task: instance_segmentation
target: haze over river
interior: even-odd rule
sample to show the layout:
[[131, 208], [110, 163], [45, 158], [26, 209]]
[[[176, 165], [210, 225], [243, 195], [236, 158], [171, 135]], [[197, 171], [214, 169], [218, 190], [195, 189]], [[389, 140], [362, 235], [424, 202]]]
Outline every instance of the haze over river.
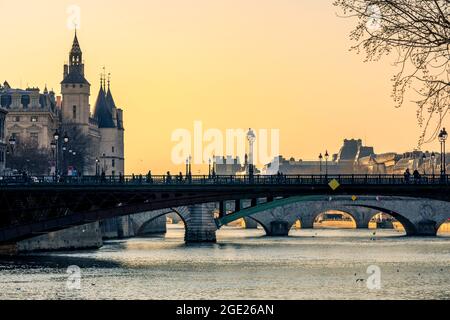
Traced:
[[[138, 238], [106, 242], [100, 250], [32, 254], [14, 258], [0, 258], [0, 299], [450, 299], [450, 237], [424, 238], [408, 238], [394, 230], [370, 230], [323, 229], [305, 230], [292, 230], [289, 238], [265, 238], [263, 230], [246, 230], [234, 228], [224, 228], [218, 232], [218, 243], [205, 245], [184, 245], [184, 230], [182, 226], [168, 225], [168, 232], [164, 237]], [[81, 271], [80, 289], [70, 289], [67, 285], [67, 268], [73, 265], [79, 266]], [[381, 269], [381, 289], [368, 289], [367, 284], [368, 279], [367, 268], [373, 265]]]

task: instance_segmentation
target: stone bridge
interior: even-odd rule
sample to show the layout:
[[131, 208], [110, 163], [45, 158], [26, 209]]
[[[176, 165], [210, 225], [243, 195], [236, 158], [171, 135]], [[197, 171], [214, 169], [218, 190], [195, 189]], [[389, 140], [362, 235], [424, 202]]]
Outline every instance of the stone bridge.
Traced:
[[391, 215], [399, 221], [404, 227], [407, 235], [430, 236], [435, 236], [440, 226], [450, 218], [450, 203], [444, 201], [403, 197], [375, 196], [362, 196], [353, 198], [349, 196], [318, 196], [316, 197], [293, 197], [260, 204], [237, 212], [233, 214], [217, 220], [218, 226], [243, 217], [250, 217], [258, 222], [265, 230], [268, 235], [285, 236], [298, 219], [300, 220], [302, 228], [312, 228], [315, 220], [320, 214], [332, 210], [342, 211], [350, 215], [355, 221], [358, 228], [367, 228], [370, 221], [376, 213], [381, 212]]
[[[439, 227], [450, 218], [450, 203], [437, 200], [419, 199], [406, 197], [370, 196], [351, 197], [347, 196], [312, 196], [308, 197], [293, 197], [255, 204], [251, 207], [251, 200], [245, 200], [241, 202], [243, 208], [222, 218], [214, 219], [213, 213], [217, 211], [218, 205], [214, 203], [203, 204], [186, 207], [173, 208], [169, 210], [160, 210], [131, 216], [136, 230], [136, 235], [144, 233], [146, 226], [154, 220], [171, 212], [176, 212], [184, 222], [186, 231], [185, 236], [186, 242], [216, 242], [216, 230], [224, 225], [241, 218], [254, 220], [262, 226], [268, 236], [287, 236], [294, 223], [299, 220], [303, 229], [313, 228], [314, 222], [319, 215], [328, 211], [335, 210], [349, 214], [354, 219], [357, 228], [368, 228], [369, 223], [375, 214], [382, 212], [390, 215], [399, 221], [404, 226], [407, 236], [436, 236]], [[227, 209], [236, 210], [235, 203], [228, 203]]]

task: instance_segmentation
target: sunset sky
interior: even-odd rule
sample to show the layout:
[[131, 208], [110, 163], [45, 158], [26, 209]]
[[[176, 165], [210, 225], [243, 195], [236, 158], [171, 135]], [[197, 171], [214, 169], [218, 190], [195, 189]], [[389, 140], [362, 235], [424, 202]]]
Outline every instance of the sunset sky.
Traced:
[[[194, 120], [202, 121], [205, 129], [216, 128], [224, 131], [229, 128], [280, 129], [281, 153], [287, 157], [314, 159], [327, 148], [331, 153], [337, 152], [344, 138], [361, 138], [377, 152], [406, 151], [416, 147], [420, 131], [416, 119], [416, 106], [410, 102], [400, 109], [395, 109], [391, 96], [392, 86], [390, 80], [394, 73], [393, 57], [386, 57], [381, 62], [363, 63], [364, 56], [348, 50], [352, 44], [348, 36], [356, 21], [338, 17], [331, 0], [108, 0], [48, 0], [8, 1], [0, 0], [2, 43], [0, 53], [0, 82], [6, 80], [14, 87], [36, 86], [53, 88], [59, 95], [64, 63], [67, 59], [74, 33], [67, 26], [69, 5], [78, 5], [81, 9], [81, 24], [78, 32], [88, 79], [92, 85], [91, 107], [95, 103], [102, 66], [112, 73], [112, 89], [117, 104], [124, 109], [125, 130], [126, 173], [152, 171], [156, 173], [180, 169], [171, 162], [171, 151], [175, 144], [171, 140], [172, 131], [181, 128], [193, 130]], [[438, 150], [438, 142], [423, 147]]]

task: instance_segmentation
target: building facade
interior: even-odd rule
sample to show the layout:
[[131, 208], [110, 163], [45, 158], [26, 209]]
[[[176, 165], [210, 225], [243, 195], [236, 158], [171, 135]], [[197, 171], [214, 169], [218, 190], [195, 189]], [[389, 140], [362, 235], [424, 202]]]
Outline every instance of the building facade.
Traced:
[[23, 141], [34, 141], [41, 148], [52, 152], [51, 147], [54, 142], [54, 134], [57, 129], [71, 138], [80, 140], [80, 137], [86, 137], [86, 148], [82, 149], [84, 164], [82, 174], [87, 175], [101, 174], [103, 172], [107, 175], [124, 175], [124, 138], [123, 111], [116, 106], [110, 87], [110, 80], [106, 85], [106, 81], [103, 77], [94, 110], [92, 112], [90, 103], [91, 85], [85, 77], [85, 68], [82, 51], [76, 33], [75, 35], [69, 55], [69, 62], [64, 65], [63, 78], [61, 85], [61, 97], [56, 97], [53, 91], [49, 92], [46, 87], [42, 94], [38, 88], [14, 89], [6, 82], [0, 88], [0, 107], [7, 111], [5, 139], [14, 138], [17, 144]]
[[81, 48], [76, 33], [69, 56], [69, 63], [64, 66], [64, 78], [61, 83], [62, 103], [61, 111], [62, 117], [62, 122], [65, 127], [74, 128], [80, 131], [90, 138], [91, 146], [86, 153], [88, 166], [84, 170], [83, 174], [88, 175], [103, 173], [114, 176], [120, 175], [124, 175], [124, 136], [123, 111], [116, 106], [111, 90], [109, 79], [107, 86], [104, 77], [101, 81], [100, 87], [93, 113], [91, 113], [90, 104], [90, 84], [85, 77], [85, 67]]
[[3, 86], [0, 86], [0, 106], [8, 111], [6, 118], [6, 134], [8, 139], [12, 137], [18, 142], [28, 140], [36, 142], [40, 148], [49, 148], [55, 131], [59, 124], [59, 113], [57, 109], [55, 95], [53, 91], [48, 92], [47, 88], [41, 93], [39, 88], [13, 89], [6, 81]]

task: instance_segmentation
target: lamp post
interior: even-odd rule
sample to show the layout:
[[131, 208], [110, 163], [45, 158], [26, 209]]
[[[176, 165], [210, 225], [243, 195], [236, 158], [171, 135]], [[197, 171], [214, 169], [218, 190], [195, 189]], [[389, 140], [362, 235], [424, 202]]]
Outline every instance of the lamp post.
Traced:
[[249, 164], [248, 173], [251, 180], [253, 179], [254, 173], [254, 145], [256, 140], [256, 136], [253, 130], [250, 128], [247, 134], [247, 138], [249, 145]]
[[319, 161], [320, 175], [322, 174], [322, 166], [323, 156], [321, 152], [319, 155]]
[[54, 176], [56, 177], [57, 167], [56, 162], [57, 164], [56, 157], [56, 151], [57, 145], [56, 141], [52, 141], [51, 144], [52, 153], [53, 159], [55, 166]]
[[423, 170], [423, 174], [426, 175], [425, 163], [426, 161], [426, 155], [424, 152], [422, 155], [422, 162]]
[[68, 148], [69, 138], [66, 132], [63, 138], [64, 143], [63, 148], [64, 152], [63, 155], [64, 171], [64, 175], [68, 174], [67, 173], [67, 160], [65, 152]]
[[54, 138], [54, 145], [53, 144], [52, 147], [54, 146], [55, 149], [55, 173], [56, 181], [58, 176], [59, 170], [58, 162], [59, 158], [59, 142], [60, 134], [57, 128], [53, 136]]
[[189, 162], [188, 169], [188, 173], [190, 180], [192, 177], [192, 156], [189, 156], [188, 161]]
[[431, 165], [433, 178], [434, 178], [435, 172], [435, 154], [436, 153], [432, 152], [430, 160], [431, 161]]
[[446, 157], [445, 152], [446, 152], [445, 148], [445, 144], [447, 137], [448, 139], [448, 134], [445, 128], [443, 128], [440, 132], [439, 136], [438, 137], [441, 144], [441, 175], [443, 178], [446, 174]]
[[328, 176], [328, 163], [329, 155], [327, 150], [325, 154], [326, 164], [326, 176]]
[[15, 138], [12, 135], [8, 141], [9, 143], [9, 148], [7, 148], [7, 154], [9, 154], [9, 150], [11, 150], [11, 154], [14, 155], [14, 149], [16, 142]]
[[210, 157], [209, 162], [209, 166], [208, 177], [211, 178], [211, 167], [212, 161]]
[[100, 176], [99, 175], [99, 163], [100, 161], [98, 157], [97, 157], [95, 161], [96, 163], [96, 172], [95, 170], [96, 174], [96, 177]]

